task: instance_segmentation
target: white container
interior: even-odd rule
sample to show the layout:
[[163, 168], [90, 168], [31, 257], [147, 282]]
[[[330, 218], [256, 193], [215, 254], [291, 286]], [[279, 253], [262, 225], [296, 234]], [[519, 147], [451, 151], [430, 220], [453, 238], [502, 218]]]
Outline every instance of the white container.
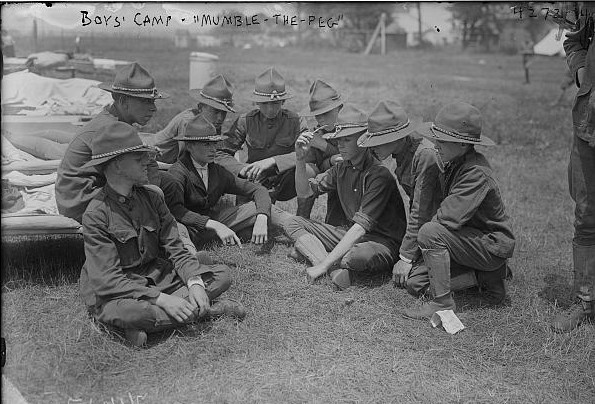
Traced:
[[189, 84], [189, 89], [202, 89], [207, 82], [216, 74], [216, 67], [218, 56], [212, 54], [197, 52], [191, 52], [190, 55]]

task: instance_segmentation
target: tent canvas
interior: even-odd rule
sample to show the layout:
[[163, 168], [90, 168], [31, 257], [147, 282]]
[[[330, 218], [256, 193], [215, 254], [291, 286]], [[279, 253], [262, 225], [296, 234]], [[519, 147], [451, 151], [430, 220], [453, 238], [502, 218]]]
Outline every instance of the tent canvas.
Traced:
[[558, 28], [554, 28], [549, 31], [547, 35], [533, 47], [534, 54], [538, 55], [551, 56], [565, 56], [563, 45], [565, 35], [568, 31], [564, 30], [557, 41], [556, 39], [559, 30]]

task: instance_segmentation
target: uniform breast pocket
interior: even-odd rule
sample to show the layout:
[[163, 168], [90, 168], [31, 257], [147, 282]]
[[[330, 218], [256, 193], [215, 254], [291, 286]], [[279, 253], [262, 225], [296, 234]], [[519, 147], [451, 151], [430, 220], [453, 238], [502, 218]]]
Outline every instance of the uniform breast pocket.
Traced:
[[159, 249], [159, 241], [158, 230], [156, 226], [152, 225], [143, 225], [141, 228], [139, 244], [140, 253], [143, 254], [146, 252], [153, 255], [153, 256], [157, 256]]
[[282, 133], [275, 138], [275, 144], [278, 146], [285, 148], [294, 147], [294, 143], [296, 139], [294, 137], [287, 133]]
[[266, 144], [266, 140], [265, 136], [254, 136], [248, 135], [246, 138], [246, 142], [249, 147], [249, 149], [254, 149], [259, 150], [264, 149], [268, 146]]
[[109, 231], [113, 239], [118, 251], [118, 253], [122, 267], [124, 268], [138, 264], [140, 260], [140, 256], [138, 238], [137, 232], [131, 228], [110, 228]]

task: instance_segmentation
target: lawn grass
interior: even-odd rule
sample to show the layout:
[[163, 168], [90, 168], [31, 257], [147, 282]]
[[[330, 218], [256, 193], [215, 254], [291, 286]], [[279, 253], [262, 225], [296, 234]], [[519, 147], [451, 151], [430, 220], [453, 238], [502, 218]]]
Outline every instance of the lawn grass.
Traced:
[[[456, 294], [459, 316], [467, 329], [453, 337], [425, 322], [403, 319], [398, 311], [417, 302], [404, 291], [391, 287], [389, 274], [357, 278], [353, 288], [334, 293], [327, 278], [312, 286], [305, 283], [304, 266], [285, 257], [290, 248], [288, 239], [276, 232], [267, 246], [221, 247], [212, 249], [213, 258], [232, 267], [234, 284], [227, 294], [245, 304], [249, 313], [243, 322], [226, 319], [196, 325], [151, 338], [149, 350], [135, 349], [123, 343], [117, 335], [106, 335], [89, 321], [78, 294], [77, 280], [82, 257], [80, 240], [3, 244], [2, 283], [2, 333], [8, 344], [5, 374], [31, 403], [100, 402], [132, 403], [341, 402], [590, 403], [595, 397], [595, 327], [589, 324], [563, 336], [551, 332], [548, 324], [552, 317], [571, 304], [570, 294], [573, 205], [567, 193], [566, 174], [570, 132], [570, 105], [554, 108], [547, 106], [556, 99], [564, 65], [563, 59], [545, 58], [532, 65], [532, 83], [526, 86], [519, 56], [402, 51], [384, 56], [351, 54], [330, 50], [322, 52], [293, 49], [217, 49], [220, 70], [236, 84], [236, 106], [240, 113], [251, 108], [247, 98], [256, 75], [273, 64], [283, 73], [295, 95], [286, 106], [299, 111], [307, 104], [307, 91], [313, 78], [324, 78], [349, 95], [349, 100], [368, 112], [381, 99], [399, 99], [410, 113], [431, 121], [440, 107], [454, 98], [470, 102], [483, 110], [485, 134], [500, 142], [500, 147], [482, 148], [495, 169], [518, 242], [511, 264], [515, 278], [507, 284], [511, 303], [498, 309], [481, 307], [474, 290]], [[158, 103], [159, 113], [146, 129], [151, 132], [164, 126], [177, 112], [193, 104], [188, 94], [188, 53], [168, 49], [134, 53], [128, 50], [104, 50], [104, 57], [137, 60], [153, 74], [159, 87], [173, 96]], [[324, 200], [318, 200], [312, 216], [321, 219], [324, 214]], [[294, 213], [295, 201], [279, 204]]]

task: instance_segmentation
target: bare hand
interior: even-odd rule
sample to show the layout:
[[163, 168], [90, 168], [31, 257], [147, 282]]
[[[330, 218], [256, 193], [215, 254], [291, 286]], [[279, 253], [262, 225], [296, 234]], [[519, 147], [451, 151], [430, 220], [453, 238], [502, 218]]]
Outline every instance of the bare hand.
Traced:
[[326, 151], [328, 145], [327, 141], [323, 139], [320, 131], [318, 131], [313, 133], [313, 136], [310, 142], [311, 146], [322, 151]]
[[392, 279], [395, 286], [406, 287], [406, 283], [407, 279], [412, 267], [412, 264], [409, 264], [401, 260], [400, 260], [393, 266], [393, 274]]
[[311, 141], [314, 136], [311, 132], [306, 131], [301, 133], [297, 139], [295, 143], [296, 158], [299, 160], [304, 160], [310, 149], [311, 145]]
[[192, 304], [188, 301], [180, 297], [163, 293], [161, 293], [158, 297], [155, 304], [161, 308], [178, 322], [182, 323], [187, 322], [191, 320], [195, 314], [194, 308]]
[[274, 158], [268, 158], [247, 165], [240, 170], [239, 176], [247, 179], [251, 181], [255, 181], [260, 180], [266, 171], [274, 167], [276, 163]]
[[207, 228], [210, 228], [215, 231], [217, 235], [220, 239], [224, 245], [232, 245], [236, 244], [242, 248], [242, 245], [240, 240], [234, 231], [222, 223], [210, 219], [207, 223]]
[[210, 306], [210, 301], [205, 289], [201, 285], [195, 284], [190, 287], [189, 292], [189, 297], [190, 301], [195, 307], [195, 314], [198, 309], [198, 317], [201, 318], [207, 313]]
[[258, 214], [254, 223], [252, 235], [251, 242], [255, 244], [265, 244], [268, 240], [268, 217], [263, 214]]

